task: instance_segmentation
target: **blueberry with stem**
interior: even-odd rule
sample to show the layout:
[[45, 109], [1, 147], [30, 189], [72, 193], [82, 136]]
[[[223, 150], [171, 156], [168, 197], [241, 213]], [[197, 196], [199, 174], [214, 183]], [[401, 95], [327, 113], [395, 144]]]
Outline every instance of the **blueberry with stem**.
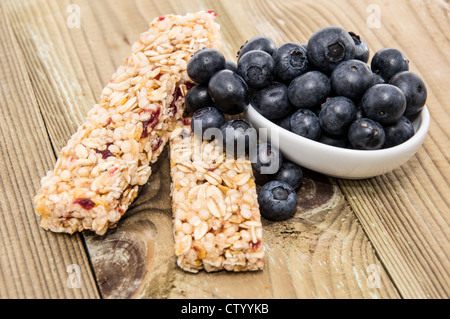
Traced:
[[406, 108], [406, 98], [402, 91], [396, 86], [388, 84], [378, 84], [368, 89], [364, 95], [361, 102], [362, 109], [365, 116], [382, 124], [383, 125], [387, 125], [395, 123], [404, 113]]
[[273, 55], [272, 54], [276, 48], [276, 46], [272, 39], [266, 36], [261, 35], [257, 35], [249, 40], [242, 46], [241, 47], [237, 55], [238, 55], [238, 60], [246, 53], [250, 51], [256, 50], [260, 50], [266, 52], [271, 55]]
[[233, 115], [239, 114], [243, 112], [247, 109], [249, 102], [248, 86], [242, 78], [231, 70], [223, 70], [216, 73], [209, 82], [208, 86], [209, 94], [214, 102], [215, 106], [222, 112], [226, 114]]
[[237, 65], [238, 74], [244, 79], [248, 86], [252, 88], [259, 89], [266, 87], [274, 78], [274, 61], [271, 55], [266, 52], [258, 50], [248, 52], [242, 56]]
[[408, 116], [412, 116], [418, 114], [423, 108], [427, 99], [427, 89], [425, 84], [421, 78], [416, 74], [412, 72], [406, 71], [398, 73], [392, 77], [389, 83], [397, 87], [404, 93], [406, 100], [406, 107], [404, 115]]
[[384, 148], [388, 148], [396, 146], [401, 144], [405, 142], [411, 138], [415, 134], [414, 128], [410, 120], [406, 116], [402, 116], [397, 122], [391, 125], [383, 127], [386, 135], [385, 139]]
[[344, 96], [355, 101], [360, 100], [368, 88], [372, 86], [373, 80], [373, 74], [368, 65], [361, 61], [353, 59], [341, 63], [332, 71], [330, 78], [332, 88], [337, 95]]
[[221, 126], [225, 123], [225, 118], [223, 114], [218, 110], [214, 107], [207, 107], [199, 110], [195, 112], [192, 118], [191, 124], [191, 128], [195, 135], [202, 139], [209, 140], [209, 137], [205, 136], [205, 132], [209, 129], [214, 128], [220, 130]]
[[350, 143], [355, 149], [360, 150], [374, 150], [381, 149], [385, 142], [385, 133], [383, 127], [377, 122], [367, 118], [362, 118], [355, 121], [350, 127], [348, 133], [348, 138]]
[[302, 184], [303, 178], [303, 172], [302, 168], [298, 165], [292, 162], [288, 161], [285, 160], [281, 166], [279, 170], [273, 177], [274, 180], [285, 182], [292, 186], [295, 190], [298, 190]]
[[264, 88], [255, 92], [254, 93], [251, 98], [252, 106], [261, 114], [266, 118], [272, 120], [280, 119], [288, 115], [292, 107], [289, 101], [287, 92], [288, 90], [287, 86], [281, 83], [273, 82]]
[[214, 103], [209, 95], [207, 86], [197, 85], [190, 89], [186, 95], [185, 99], [185, 103], [187, 111], [191, 113], [194, 113], [198, 110], [205, 107], [213, 106]]
[[298, 108], [313, 108], [322, 104], [329, 95], [331, 91], [331, 84], [329, 78], [323, 73], [316, 71], [311, 71], [295, 78], [290, 84], [288, 88], [288, 97], [291, 104]]
[[355, 106], [353, 102], [349, 99], [342, 96], [329, 98], [323, 105], [321, 110], [319, 114], [319, 122], [322, 130], [332, 135], [338, 136], [343, 135], [347, 132], [348, 128], [356, 119], [357, 115], [357, 111]]
[[187, 68], [187, 72], [192, 81], [198, 84], [206, 85], [213, 75], [219, 71], [225, 69], [226, 63], [225, 57], [223, 55], [219, 50], [213, 49], [205, 48], [196, 52], [189, 61]]
[[291, 82], [295, 78], [305, 73], [309, 70], [309, 65], [307, 55], [307, 51], [302, 45], [292, 42], [288, 42], [283, 44], [274, 51], [273, 56], [275, 67], [276, 79], [281, 82], [289, 84], [287, 83]]
[[353, 40], [355, 44], [355, 55], [354, 59], [359, 60], [365, 63], [367, 63], [369, 59], [370, 55], [370, 50], [367, 43], [366, 42], [361, 36], [356, 34], [353, 32], [349, 32], [349, 33]]
[[319, 30], [313, 34], [309, 40], [307, 48], [307, 54], [309, 63], [313, 68], [326, 74], [330, 74], [337, 65], [342, 62], [347, 60], [354, 59], [356, 51], [355, 43], [349, 33], [345, 30], [336, 26], [329, 26]]
[[316, 141], [320, 138], [321, 134], [321, 129], [318, 117], [314, 112], [308, 109], [300, 109], [292, 115], [290, 119], [290, 123], [291, 131], [296, 134], [309, 139], [316, 140]]
[[397, 49], [393, 48], [384, 48], [375, 53], [372, 59], [371, 64], [371, 68], [373, 72], [380, 75], [387, 82], [396, 74], [405, 71], [409, 71], [409, 61], [402, 52]]
[[262, 217], [274, 221], [282, 221], [291, 218], [295, 213], [297, 205], [297, 195], [293, 187], [286, 182], [278, 181], [270, 181], [261, 188], [258, 194], [258, 201], [260, 208]]

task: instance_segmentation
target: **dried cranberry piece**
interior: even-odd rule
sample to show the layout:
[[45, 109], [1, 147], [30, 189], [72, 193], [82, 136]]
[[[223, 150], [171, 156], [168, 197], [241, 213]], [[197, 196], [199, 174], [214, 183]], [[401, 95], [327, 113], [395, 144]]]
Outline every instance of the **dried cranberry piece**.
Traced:
[[173, 100], [170, 105], [169, 107], [170, 111], [170, 114], [175, 115], [177, 111], [177, 108], [176, 103], [179, 99], [183, 97], [182, 91], [181, 91], [180, 87], [176, 87], [176, 88], [173, 95]]
[[[143, 122], [143, 132], [141, 136], [141, 138], [145, 138], [149, 136], [150, 132], [154, 129], [159, 122], [159, 118], [161, 111], [159, 108], [156, 112], [152, 113], [152, 114], [149, 120]], [[148, 129], [150, 128], [151, 130]]]
[[95, 207], [96, 204], [91, 200], [86, 198], [82, 198], [78, 199], [75, 199], [73, 203], [75, 204], [79, 204], [82, 207], [87, 210], [90, 210]]
[[104, 159], [104, 160], [108, 158], [108, 157], [115, 156], [107, 149], [103, 151], [101, 151], [97, 149], [96, 152], [100, 154], [102, 154], [102, 159]]
[[153, 144], [152, 142], [152, 151], [156, 151], [161, 145], [163, 141], [158, 137], [156, 140], [157, 141], [156, 144]]
[[184, 125], [191, 125], [191, 120], [188, 118], [183, 118], [182, 121]]
[[183, 94], [181, 89], [178, 85], [175, 90], [173, 96], [174, 98], [172, 103], [176, 102], [179, 99], [183, 97]]
[[108, 148], [114, 143], [108, 143], [106, 149], [103, 151], [101, 151], [97, 149], [96, 152], [97, 153], [102, 154], [102, 159], [104, 159], [104, 160], [108, 158], [109, 157], [114, 156]]
[[259, 239], [256, 243], [250, 242], [249, 247], [250, 245], [250, 249], [255, 250], [256, 250], [261, 246], [261, 242]]

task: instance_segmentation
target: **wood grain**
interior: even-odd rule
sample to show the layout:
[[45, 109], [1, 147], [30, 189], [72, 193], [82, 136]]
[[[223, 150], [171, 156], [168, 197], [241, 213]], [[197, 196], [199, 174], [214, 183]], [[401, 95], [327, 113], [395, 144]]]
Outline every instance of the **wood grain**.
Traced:
[[[332, 24], [340, 25], [359, 33], [369, 44], [372, 54], [383, 47], [394, 47], [403, 51], [410, 61], [410, 69], [422, 77], [428, 88], [428, 105], [432, 118], [429, 134], [422, 148], [408, 163], [391, 173], [365, 181], [353, 181], [339, 180], [338, 183], [358, 218], [400, 293], [404, 298], [448, 298], [450, 293], [449, 226], [449, 148], [449, 93], [446, 88], [450, 74], [448, 51], [450, 44], [449, 11], [448, 1], [424, 1], [305, 1], [301, 3], [285, 2], [275, 4], [269, 0], [263, 3], [246, 2], [248, 11], [252, 11], [253, 24], [260, 25], [280, 26], [286, 35], [281, 37], [283, 41], [293, 40], [304, 42], [317, 28]], [[370, 28], [367, 24], [369, 6], [376, 6], [380, 11], [380, 28]]]
[[[275, 298], [400, 298], [396, 290], [375, 254], [357, 219], [346, 202], [336, 183], [331, 183], [326, 177], [307, 171], [304, 183], [298, 193], [300, 200], [294, 219], [281, 223], [264, 222], [264, 240], [267, 253], [265, 271], [252, 273], [229, 273], [225, 272], [190, 274], [184, 272], [177, 267], [173, 249], [172, 220], [170, 205], [170, 186], [168, 153], [166, 149], [156, 166], [154, 173], [138, 198], [116, 229], [108, 231], [105, 238], [86, 234], [86, 240], [103, 298]], [[377, 277], [378, 287], [371, 282], [371, 277]]]
[[[97, 289], [80, 236], [56, 236], [40, 229], [32, 204], [32, 199], [39, 186], [39, 180], [53, 164], [55, 160], [43, 121], [24, 65], [24, 61], [5, 14], [4, 7], [0, 6], [0, 84], [0, 232], [1, 236], [0, 247], [0, 298], [93, 298], [98, 297]], [[70, 288], [67, 283], [70, 274], [67, 270], [69, 265], [79, 265], [80, 288]]]
[[[10, 14], [15, 21], [16, 33], [27, 60], [27, 66], [31, 77], [37, 79], [43, 73], [48, 81], [44, 82], [33, 82], [33, 87], [38, 96], [43, 116], [56, 153], [84, 118], [80, 115], [87, 111], [88, 100], [92, 104], [111, 74], [99, 68], [95, 76], [84, 69], [98, 65], [108, 67], [112, 73], [125, 57], [131, 41], [146, 28], [142, 25], [154, 16], [173, 12], [182, 14], [185, 9], [169, 2], [167, 7], [138, 1], [132, 6], [117, 2], [109, 6], [96, 2], [80, 4], [83, 14], [83, 30], [57, 31], [63, 27], [62, 13], [68, 2], [55, 7], [44, 1], [10, 3]], [[231, 282], [227, 273], [194, 276], [184, 273], [176, 267], [173, 253], [167, 254], [173, 247], [169, 190], [170, 181], [167, 154], [160, 159], [149, 183], [117, 229], [111, 230], [105, 238], [88, 234], [84, 235], [102, 296], [106, 298], [163, 297], [231, 297], [235, 296], [252, 297], [289, 297], [308, 296], [303, 291], [303, 280], [293, 284], [288, 282], [301, 270], [279, 276], [278, 262], [289, 263], [291, 257], [280, 247], [276, 247], [276, 235], [268, 236], [268, 250], [278, 257], [270, 262], [266, 273], [236, 275]], [[398, 296], [383, 271], [384, 288], [371, 292], [354, 278], [367, 278], [366, 266], [371, 263], [379, 264], [353, 214], [347, 209], [346, 214], [352, 216], [351, 226], [360, 231], [342, 235], [343, 239], [358, 233], [358, 247], [366, 247], [369, 254], [350, 259], [359, 269], [346, 279], [343, 261], [338, 262], [339, 268], [333, 273], [340, 273], [341, 279], [334, 288], [325, 292], [321, 287], [316, 291], [310, 287], [310, 296], [346, 296], [345, 291], [353, 291], [350, 286], [359, 286], [359, 296]], [[327, 278], [317, 274], [314, 267], [307, 261], [302, 272], [310, 273], [307, 280], [322, 287], [332, 282]], [[237, 46], [246, 39], [237, 40], [225, 30], [224, 43], [229, 43], [227, 57], [233, 58]], [[237, 283], [242, 280], [248, 282], [248, 290], [236, 291]], [[279, 279], [292, 287], [288, 293], [284, 291]], [[291, 243], [292, 247], [302, 248], [302, 239]], [[251, 284], [255, 276], [263, 278], [257, 286]], [[326, 252], [331, 249], [331, 242], [327, 241], [322, 250]], [[334, 212], [333, 219], [340, 215], [340, 205]], [[219, 22], [226, 24], [228, 16], [224, 14]], [[29, 28], [23, 21], [32, 21], [36, 24]], [[77, 85], [77, 80], [92, 88], [85, 88]], [[212, 3], [205, 3], [195, 10], [203, 9]], [[34, 17], [51, 16], [51, 19], [41, 20]], [[130, 19], [135, 16], [139, 18], [130, 26]], [[309, 260], [294, 254], [294, 259]], [[319, 231], [306, 237], [318, 237]], [[136, 6], [143, 10], [136, 16]], [[314, 247], [307, 254], [314, 256]], [[101, 30], [110, 30], [106, 36]], [[91, 43], [100, 43], [94, 49]], [[330, 275], [325, 268], [323, 275]], [[336, 250], [335, 254], [341, 254], [342, 250]], [[72, 41], [62, 40], [73, 37]], [[52, 50], [42, 50], [48, 46]], [[68, 93], [61, 96], [60, 91]], [[222, 288], [216, 289], [219, 283]], [[144, 14], [148, 17], [140, 19]]]
[[[446, 298], [450, 295], [449, 260], [449, 160], [448, 93], [449, 63], [449, 3], [438, 0], [414, 1], [327, 1], [323, 0], [287, 1], [248, 1], [114, 0], [76, 1], [81, 10], [81, 28], [67, 28], [69, 0], [7, 0], [2, 8], [2, 14], [9, 22], [2, 21], [1, 31], [18, 54], [7, 58], [12, 68], [2, 71], [2, 75], [16, 74], [15, 83], [7, 76], [1, 79], [1, 101], [10, 99], [0, 116], [0, 141], [2, 148], [0, 171], [3, 182], [0, 197], [1, 211], [20, 211], [18, 215], [2, 214], [0, 221], [1, 241], [0, 266], [0, 296], [22, 295], [47, 296], [56, 290], [59, 296], [96, 296], [81, 240], [85, 241], [101, 297], [109, 298]], [[262, 272], [235, 274], [222, 272], [213, 274], [202, 273], [195, 275], [184, 273], [176, 267], [173, 247], [168, 156], [166, 150], [154, 168], [154, 173], [119, 226], [101, 237], [88, 233], [71, 237], [38, 231], [31, 207], [31, 197], [38, 186], [39, 179], [52, 164], [59, 151], [80, 124], [114, 71], [125, 59], [132, 43], [154, 17], [171, 13], [182, 14], [200, 10], [216, 10], [222, 29], [224, 54], [231, 60], [246, 40], [257, 34], [266, 34], [280, 44], [286, 41], [305, 42], [317, 28], [332, 24], [360, 33], [368, 42], [372, 52], [387, 46], [402, 49], [410, 60], [412, 70], [422, 76], [428, 87], [428, 104], [432, 119], [429, 135], [420, 151], [410, 161], [394, 172], [370, 180], [352, 181], [331, 179], [306, 171], [305, 183], [299, 191], [299, 210], [291, 221], [279, 223], [264, 222], [264, 232], [267, 268]], [[52, 247], [52, 251], [62, 251], [62, 256], [46, 255], [34, 260], [46, 269], [59, 257], [57, 271], [30, 272], [29, 276], [21, 277], [30, 251], [29, 242], [14, 246], [14, 238], [26, 232], [22, 223], [29, 221], [34, 235], [27, 237], [37, 246]], [[47, 276], [63, 278], [67, 257], [64, 248], [81, 260], [88, 291], [66, 291], [58, 278], [44, 293], [37, 287], [49, 285]], [[22, 147], [5, 142], [23, 137], [10, 130], [9, 122], [23, 127], [31, 145]], [[381, 14], [381, 28], [370, 28], [367, 22], [373, 5], [378, 6]], [[19, 193], [23, 197], [18, 207], [8, 198], [16, 198]], [[11, 45], [4, 45], [2, 59], [9, 55]], [[24, 289], [32, 281], [36, 281], [32, 289]], [[17, 88], [26, 83], [25, 93]], [[15, 287], [14, 293], [7, 292], [9, 286]]]

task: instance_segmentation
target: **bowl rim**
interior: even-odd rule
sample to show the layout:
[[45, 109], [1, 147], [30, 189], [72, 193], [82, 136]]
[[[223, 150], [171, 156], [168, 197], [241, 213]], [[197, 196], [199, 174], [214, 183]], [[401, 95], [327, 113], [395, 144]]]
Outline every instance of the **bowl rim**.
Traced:
[[261, 115], [250, 103], [245, 113], [248, 120], [252, 123], [252, 117], [263, 123], [265, 128], [271, 129], [271, 128], [275, 127], [279, 129], [279, 133], [290, 137], [296, 139], [303, 144], [312, 148], [319, 148], [330, 152], [333, 151], [339, 151], [343, 156], [344, 154], [357, 156], [363, 158], [366, 156], [374, 156], [375, 154], [380, 156], [393, 155], [393, 153], [401, 153], [409, 150], [412, 146], [417, 145], [420, 147], [429, 130], [430, 120], [430, 114], [427, 105], [424, 105], [423, 109], [418, 114], [416, 118], [412, 122], [420, 121], [414, 135], [408, 140], [403, 143], [393, 147], [376, 150], [360, 150], [343, 148], [322, 143], [296, 134], [282, 127]]

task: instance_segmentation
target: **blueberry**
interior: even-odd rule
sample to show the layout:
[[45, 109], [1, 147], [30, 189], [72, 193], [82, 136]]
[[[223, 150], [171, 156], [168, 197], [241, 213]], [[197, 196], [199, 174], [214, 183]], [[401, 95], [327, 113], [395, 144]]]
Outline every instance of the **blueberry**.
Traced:
[[406, 98], [402, 91], [396, 86], [388, 84], [379, 84], [369, 88], [363, 97], [361, 104], [363, 112], [367, 117], [380, 123], [383, 125], [387, 125], [395, 123], [403, 114], [406, 108]]
[[221, 52], [217, 50], [213, 49], [205, 48], [195, 53], [190, 60], [187, 66], [187, 72], [192, 81], [198, 84], [206, 85], [213, 75], [219, 71], [225, 69], [226, 62], [225, 58]]
[[[192, 131], [199, 137], [206, 140], [210, 140], [214, 134], [211, 134], [211, 137], [205, 136], [205, 130], [213, 128], [220, 129], [225, 122], [226, 121], [224, 115], [218, 110], [214, 107], [207, 107], [199, 110], [195, 112], [192, 118], [191, 125]], [[214, 133], [213, 131], [209, 133]]]
[[425, 84], [421, 78], [416, 74], [408, 71], [404, 71], [397, 74], [392, 77], [390, 81], [390, 84], [394, 85], [400, 89], [404, 93], [406, 100], [406, 109], [404, 114], [407, 116], [411, 116], [416, 114], [420, 112], [423, 108], [425, 104], [427, 97], [427, 90]]
[[401, 144], [410, 139], [415, 133], [414, 128], [412, 124], [408, 118], [403, 115], [397, 122], [389, 126], [384, 126], [385, 135], [385, 139], [384, 148], [388, 148], [396, 146]]
[[242, 113], [247, 109], [249, 102], [249, 97], [248, 88], [244, 80], [237, 74], [230, 70], [223, 70], [216, 73], [211, 79], [208, 86], [209, 93], [217, 108], [222, 112], [226, 114], [234, 115]]
[[385, 140], [385, 133], [383, 127], [377, 122], [367, 118], [362, 118], [355, 121], [350, 127], [348, 133], [348, 138], [350, 143], [355, 149], [360, 150], [375, 150], [380, 149], [383, 147]]
[[309, 139], [316, 140], [320, 138], [321, 133], [321, 129], [318, 117], [316, 115], [314, 112], [308, 109], [300, 109], [291, 116], [290, 121], [291, 131], [294, 133]]
[[316, 71], [310, 71], [294, 79], [290, 84], [288, 88], [288, 98], [292, 105], [298, 108], [313, 108], [323, 103], [330, 93], [331, 91], [331, 84], [327, 76], [320, 72]]
[[261, 143], [257, 145], [256, 154], [253, 154], [250, 158], [255, 175], [267, 175], [276, 174], [279, 170], [283, 162], [283, 157], [280, 151], [275, 147], [269, 143]]
[[237, 66], [236, 62], [228, 60], [226, 60], [226, 62], [225, 69], [230, 70], [236, 73], [237, 73]]
[[261, 188], [258, 194], [258, 201], [262, 217], [274, 221], [281, 221], [286, 220], [293, 216], [296, 210], [297, 204], [297, 195], [293, 187], [286, 183], [281, 181], [270, 181]]
[[369, 87], [372, 86], [373, 80], [373, 74], [367, 64], [358, 60], [349, 60], [341, 63], [334, 69], [330, 77], [332, 88], [337, 95], [344, 96], [356, 101], [361, 99], [361, 98]]
[[386, 82], [388, 82], [392, 76], [400, 72], [409, 70], [409, 62], [402, 52], [396, 49], [392, 48], [385, 48], [375, 53], [372, 59], [371, 64], [371, 68], [374, 73], [381, 75]]
[[190, 89], [186, 95], [185, 99], [185, 103], [187, 111], [193, 113], [202, 108], [212, 106], [215, 104], [210, 97], [208, 91], [208, 87], [204, 86], [197, 85]]
[[257, 91], [253, 94], [251, 100], [252, 104], [258, 112], [268, 119], [272, 120], [279, 119], [288, 115], [291, 109], [291, 106], [288, 99], [287, 86], [281, 83], [273, 82], [265, 88]]
[[314, 33], [309, 40], [308, 44], [307, 53], [309, 64], [313, 68], [326, 74], [330, 74], [337, 65], [341, 62], [352, 59], [354, 58], [356, 51], [355, 43], [347, 31], [339, 27], [334, 26], [330, 26], [321, 29]]
[[222, 125], [221, 129], [223, 137], [223, 144], [225, 149], [228, 156], [235, 155], [231, 158], [245, 157], [244, 156], [249, 153], [251, 147], [256, 146], [257, 140], [257, 135], [256, 131], [250, 123], [244, 119], [240, 118], [230, 120], [223, 125]]
[[369, 59], [370, 53], [370, 51], [368, 45], [364, 39], [363, 39], [358, 35], [353, 32], [349, 32], [349, 33], [353, 40], [355, 44], [355, 55], [354, 59], [362, 61], [362, 62], [367, 63]]
[[259, 35], [254, 37], [249, 40], [241, 47], [239, 52], [238, 53], [238, 60], [246, 53], [250, 51], [256, 50], [260, 50], [266, 52], [271, 55], [273, 55], [272, 54], [276, 48], [275, 44], [270, 38], [266, 36]]
[[385, 84], [386, 82], [381, 75], [374, 73], [372, 73], [372, 82], [371, 86], [378, 84]]
[[322, 130], [332, 135], [342, 135], [346, 133], [349, 127], [356, 119], [356, 115], [357, 110], [354, 104], [350, 99], [340, 96], [342, 97], [337, 97], [329, 98], [323, 105], [319, 115], [319, 122]]
[[322, 132], [322, 134], [318, 142], [328, 145], [341, 148], [347, 148], [349, 147], [349, 143], [348, 138], [346, 135], [338, 136], [330, 135], [325, 132]]
[[277, 125], [289, 131], [291, 131], [290, 121], [292, 113], [291, 115], [289, 115], [276, 122]]
[[301, 45], [293, 42], [289, 42], [282, 45], [275, 50], [273, 54], [273, 58], [275, 63], [275, 72], [277, 80], [282, 81], [280, 82], [288, 83], [298, 76], [302, 75], [308, 71], [308, 65], [307, 52], [305, 48]]
[[292, 186], [295, 190], [299, 189], [302, 183], [303, 177], [303, 172], [302, 168], [298, 165], [292, 162], [288, 161], [284, 161], [279, 170], [274, 176], [274, 180], [285, 182]]
[[266, 52], [259, 50], [251, 51], [244, 54], [238, 62], [237, 66], [238, 70], [238, 74], [244, 79], [248, 86], [253, 88], [260, 89], [266, 86], [273, 80], [274, 68], [274, 61], [271, 55]]

